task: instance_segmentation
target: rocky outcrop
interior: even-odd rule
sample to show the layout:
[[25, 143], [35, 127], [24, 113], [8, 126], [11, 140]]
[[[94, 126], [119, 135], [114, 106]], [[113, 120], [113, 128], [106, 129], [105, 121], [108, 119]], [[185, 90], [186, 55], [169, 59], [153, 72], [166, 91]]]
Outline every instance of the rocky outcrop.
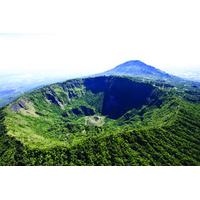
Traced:
[[30, 101], [28, 99], [22, 98], [20, 99], [14, 103], [12, 105], [11, 103], [10, 109], [14, 112], [20, 113], [26, 115], [35, 116], [39, 116], [36, 113], [34, 106], [34, 104]]

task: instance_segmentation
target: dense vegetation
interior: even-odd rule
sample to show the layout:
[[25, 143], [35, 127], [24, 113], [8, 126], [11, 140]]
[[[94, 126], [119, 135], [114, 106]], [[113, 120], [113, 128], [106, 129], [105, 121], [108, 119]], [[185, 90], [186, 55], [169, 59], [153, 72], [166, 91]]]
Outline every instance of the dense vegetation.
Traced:
[[8, 106], [0, 110], [0, 165], [200, 165], [200, 118], [199, 89], [182, 86], [175, 87], [163, 82], [147, 81], [124, 77], [98, 77], [93, 78], [69, 80], [63, 83], [54, 84], [35, 91], [29, 94], [23, 96]]

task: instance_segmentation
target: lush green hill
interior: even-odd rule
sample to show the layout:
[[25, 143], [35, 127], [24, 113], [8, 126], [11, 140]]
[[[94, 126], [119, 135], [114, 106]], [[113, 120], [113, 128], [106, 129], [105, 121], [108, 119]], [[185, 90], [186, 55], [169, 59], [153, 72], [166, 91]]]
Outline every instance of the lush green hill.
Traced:
[[29, 94], [23, 96], [0, 111], [0, 164], [3, 165], [200, 165], [200, 108], [198, 92], [197, 88], [191, 91], [181, 88], [177, 88], [164, 83], [148, 81], [143, 81], [125, 77], [94, 77], [96, 78], [76, 79], [67, 81], [63, 83], [54, 84], [34, 91]]

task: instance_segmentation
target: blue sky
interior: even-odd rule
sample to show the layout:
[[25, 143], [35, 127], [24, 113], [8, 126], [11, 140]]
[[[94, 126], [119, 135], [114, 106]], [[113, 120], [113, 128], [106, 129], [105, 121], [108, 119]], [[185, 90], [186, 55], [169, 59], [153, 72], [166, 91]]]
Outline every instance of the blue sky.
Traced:
[[199, 24], [200, 14], [197, 0], [169, 0], [165, 1], [157, 0], [121, 0], [117, 1], [111, 0], [82, 0], [64, 1], [60, 0], [54, 1], [39, 0], [31, 1], [20, 0], [16, 1], [12, 0], [1, 2], [0, 11], [0, 73], [21, 72], [52, 73], [56, 72], [70, 74], [84, 74], [100, 72], [111, 68], [125, 61], [130, 60], [138, 59], [166, 71], [171, 72], [190, 70], [199, 70], [200, 66], [199, 51], [200, 53], [200, 29]]

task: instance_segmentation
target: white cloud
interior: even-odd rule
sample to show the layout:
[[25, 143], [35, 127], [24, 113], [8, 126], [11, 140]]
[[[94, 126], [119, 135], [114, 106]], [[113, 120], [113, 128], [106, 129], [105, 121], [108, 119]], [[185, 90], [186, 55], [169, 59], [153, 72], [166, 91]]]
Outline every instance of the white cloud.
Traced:
[[45, 71], [52, 72], [56, 70], [71, 74], [77, 73], [90, 73], [99, 72], [131, 59], [140, 59], [148, 63], [168, 71], [173, 71], [180, 70], [184, 68], [200, 68], [200, 63], [199, 55], [200, 49], [200, 30], [199, 23], [200, 15], [198, 1], [192, 0], [168, 0], [164, 1], [160, 0], [117, 0], [72, 0], [64, 1], [58, 0], [54, 1], [38, 0], [33, 1], [23, 0], [8, 0], [0, 2], [0, 72], [5, 71]]

